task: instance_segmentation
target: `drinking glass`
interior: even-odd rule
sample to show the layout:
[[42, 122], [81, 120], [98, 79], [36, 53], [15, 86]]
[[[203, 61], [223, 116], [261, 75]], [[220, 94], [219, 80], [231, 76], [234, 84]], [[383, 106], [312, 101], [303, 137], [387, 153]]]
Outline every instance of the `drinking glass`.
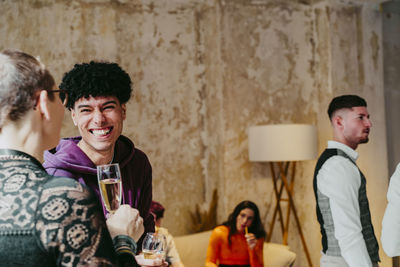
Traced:
[[121, 176], [119, 165], [118, 163], [113, 163], [115, 164], [111, 164], [101, 165], [97, 166], [97, 173], [98, 181], [102, 199], [103, 202], [107, 211], [112, 214], [118, 209], [121, 204], [122, 191]]
[[143, 241], [142, 246], [142, 250], [144, 257], [144, 259], [160, 259], [165, 260], [166, 256], [166, 238], [163, 234], [148, 232], [150, 233], [146, 233], [146, 235]]

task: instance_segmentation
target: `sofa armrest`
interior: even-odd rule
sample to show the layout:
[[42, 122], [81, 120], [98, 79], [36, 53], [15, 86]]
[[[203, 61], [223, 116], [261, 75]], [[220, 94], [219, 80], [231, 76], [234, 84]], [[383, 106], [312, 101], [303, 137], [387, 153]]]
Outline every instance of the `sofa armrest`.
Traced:
[[268, 267], [291, 267], [294, 262], [296, 258], [296, 254], [290, 250], [288, 246], [283, 245], [275, 243], [264, 243], [263, 255], [264, 257], [264, 265]]
[[[208, 244], [211, 233], [211, 231], [206, 231], [204, 232], [180, 236], [174, 238], [176, 247], [182, 261], [185, 267], [205, 267], [205, 261]], [[264, 265], [267, 267], [288, 267], [292, 265], [295, 260], [296, 254], [290, 250], [288, 246], [278, 244], [274, 243], [265, 243], [263, 251], [264, 261]]]
[[205, 267], [205, 262], [208, 244], [211, 233], [211, 231], [206, 231], [204, 232], [174, 237], [175, 245], [180, 257], [183, 264], [187, 267]]

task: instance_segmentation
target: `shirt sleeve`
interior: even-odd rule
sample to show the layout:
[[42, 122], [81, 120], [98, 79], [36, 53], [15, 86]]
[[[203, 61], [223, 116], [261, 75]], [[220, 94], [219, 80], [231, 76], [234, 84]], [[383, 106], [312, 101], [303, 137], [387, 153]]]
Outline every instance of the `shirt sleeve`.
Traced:
[[383, 249], [388, 256], [392, 257], [400, 255], [400, 213], [398, 212], [400, 205], [400, 163], [397, 167], [390, 180], [387, 196], [388, 203], [385, 212], [382, 223], [382, 229], [381, 240]]
[[[143, 163], [144, 167], [143, 178], [144, 179], [140, 194], [140, 198], [136, 207], [139, 211], [143, 219], [144, 228], [144, 233], [153, 232], [155, 231], [155, 224], [154, 219], [150, 212], [150, 208], [152, 200], [152, 168], [146, 156], [146, 159]], [[145, 234], [143, 234], [141, 238], [138, 241], [138, 250], [140, 251]], [[134, 175], [132, 179], [135, 179]]]
[[173, 237], [169, 232], [166, 236], [167, 240], [167, 256], [171, 263], [179, 262], [181, 261], [180, 258], [178, 251], [177, 251]]
[[263, 256], [263, 252], [264, 238], [259, 238], [254, 248], [255, 249], [252, 249], [248, 248], [250, 259], [250, 263], [251, 267], [263, 267], [264, 265]]
[[[107, 230], [102, 212], [93, 193], [86, 187], [73, 180], [62, 178], [55, 179], [56, 185], [50, 186], [43, 191], [39, 201], [36, 226], [37, 235], [43, 247], [55, 260], [57, 265], [86, 266], [113, 266], [118, 263], [120, 259], [126, 262], [126, 253], [120, 253], [117, 255], [114, 249], [112, 240]], [[132, 265], [137, 264], [132, 261]]]
[[317, 186], [321, 193], [328, 197], [333, 219], [335, 237], [338, 241], [342, 256], [350, 267], [361, 267], [372, 266], [371, 262], [362, 233], [362, 228], [360, 218], [360, 213], [358, 196], [361, 183], [360, 174], [358, 168], [348, 159], [341, 156], [334, 156], [327, 160], [320, 170], [317, 177]]
[[143, 204], [141, 208], [142, 208], [142, 212], [144, 220], [145, 232], [154, 232], [155, 230], [155, 226], [154, 219], [150, 212], [150, 208], [152, 200], [152, 169], [150, 164], [149, 162], [147, 167], [146, 165], [145, 178], [145, 184], [143, 188], [143, 196], [145, 196], [143, 200]]
[[220, 245], [223, 240], [221, 240], [221, 236], [218, 232], [218, 228], [215, 228], [212, 232], [210, 237], [209, 244], [207, 249], [206, 262], [206, 267], [217, 267], [217, 264], [218, 256], [220, 253]]

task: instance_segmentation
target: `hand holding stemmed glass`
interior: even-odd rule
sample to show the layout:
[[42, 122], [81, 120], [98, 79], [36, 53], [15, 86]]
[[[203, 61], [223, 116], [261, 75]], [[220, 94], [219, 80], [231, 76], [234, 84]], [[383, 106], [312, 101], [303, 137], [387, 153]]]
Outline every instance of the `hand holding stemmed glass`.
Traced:
[[167, 266], [166, 260], [166, 237], [160, 233], [156, 233], [148, 232], [145, 237], [142, 244], [142, 254], [136, 256], [136, 260], [139, 265], [144, 266]]
[[145, 259], [152, 259], [157, 258], [165, 260], [166, 254], [166, 237], [163, 235], [159, 233], [146, 233], [146, 235], [143, 241], [142, 246], [142, 250]]
[[[117, 163], [97, 166], [97, 174], [102, 200], [106, 209], [111, 215], [109, 219], [107, 219], [107, 227], [112, 237], [119, 235], [128, 235], [134, 239], [137, 242], [144, 230], [143, 221], [139, 214], [138, 210], [132, 208], [127, 205], [121, 205], [122, 199], [122, 190], [121, 175], [119, 165]], [[166, 245], [165, 236], [161, 236], [159, 233], [157, 238], [152, 239], [143, 246], [144, 251], [148, 246], [150, 251], [155, 251], [155, 255], [158, 256], [153, 259], [147, 259], [143, 262], [139, 261], [142, 260], [136, 256], [137, 263], [142, 266], [156, 266], [165, 267], [168, 265], [165, 261], [165, 253]], [[148, 233], [149, 237], [150, 236], [155, 233]], [[138, 255], [143, 256], [144, 254]], [[147, 235], [145, 239], [146, 242]]]

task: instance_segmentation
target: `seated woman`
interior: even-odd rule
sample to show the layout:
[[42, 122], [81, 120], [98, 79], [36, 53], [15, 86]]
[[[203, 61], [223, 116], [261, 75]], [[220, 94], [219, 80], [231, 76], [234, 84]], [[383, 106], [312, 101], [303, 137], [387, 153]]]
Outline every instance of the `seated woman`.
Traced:
[[233, 212], [229, 215], [228, 220], [221, 225], [216, 227], [213, 231], [211, 235], [207, 251], [206, 263], [206, 267], [212, 267], [216, 266], [223, 267], [227, 266], [254, 267], [259, 267], [264, 266], [263, 259], [263, 246], [266, 233], [260, 218], [258, 207], [252, 201], [243, 201], [236, 206]]
[[168, 263], [170, 267], [184, 267], [183, 263], [181, 261], [178, 251], [177, 251], [173, 237], [166, 228], [162, 227], [161, 226], [161, 222], [164, 215], [165, 208], [158, 202], [154, 201], [152, 201], [150, 209], [150, 213], [153, 215], [155, 222], [155, 229], [157, 233], [159, 233], [163, 234], [166, 238], [167, 245], [166, 254], [166, 260]]

